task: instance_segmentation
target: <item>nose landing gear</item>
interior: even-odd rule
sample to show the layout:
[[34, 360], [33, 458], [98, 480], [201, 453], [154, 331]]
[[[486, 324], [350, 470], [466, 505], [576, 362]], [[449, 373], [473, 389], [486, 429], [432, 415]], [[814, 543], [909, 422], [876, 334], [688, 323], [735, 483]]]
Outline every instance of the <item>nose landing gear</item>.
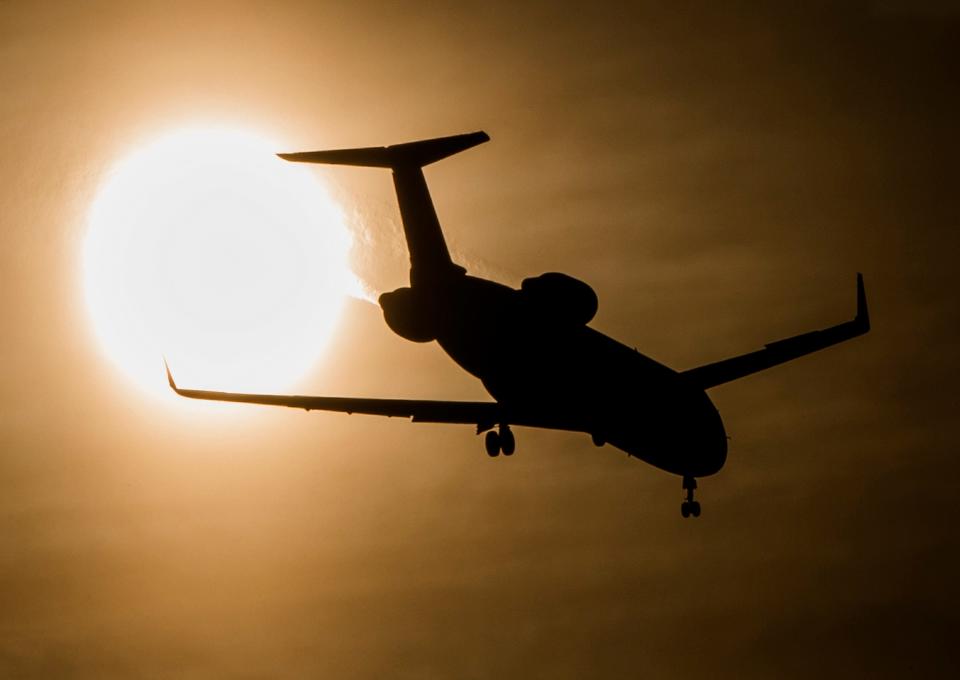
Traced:
[[681, 505], [681, 513], [684, 518], [691, 516], [699, 518], [701, 510], [700, 503], [694, 500], [694, 492], [697, 487], [696, 479], [692, 477], [683, 476], [682, 487], [686, 491], [685, 498]]
[[485, 437], [485, 446], [487, 454], [491, 457], [497, 457], [501, 452], [506, 456], [511, 456], [515, 452], [516, 446], [515, 438], [508, 425], [504, 424], [500, 426], [499, 431], [489, 430]]

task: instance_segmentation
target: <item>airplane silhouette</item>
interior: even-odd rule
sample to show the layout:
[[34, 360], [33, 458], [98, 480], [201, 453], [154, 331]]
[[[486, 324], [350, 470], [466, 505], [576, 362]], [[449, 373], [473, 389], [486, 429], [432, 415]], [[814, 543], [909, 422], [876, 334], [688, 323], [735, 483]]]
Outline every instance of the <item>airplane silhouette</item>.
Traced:
[[700, 503], [694, 500], [697, 478], [715, 474], [724, 466], [728, 450], [724, 425], [706, 390], [866, 333], [870, 327], [862, 275], [857, 274], [857, 310], [854, 320], [764, 345], [762, 350], [678, 372], [587, 326], [599, 307], [596, 295], [588, 284], [564, 274], [551, 272], [523, 280], [519, 290], [470, 275], [450, 257], [422, 170], [424, 166], [489, 140], [485, 132], [473, 133], [381, 147], [278, 154], [289, 161], [389, 168], [392, 173], [410, 259], [410, 286], [382, 294], [378, 301], [390, 330], [413, 342], [436, 342], [458, 365], [481, 380], [495, 402], [440, 401], [230, 393], [179, 388], [167, 367], [168, 383], [177, 394], [190, 398], [406, 418], [416, 422], [471, 424], [485, 436], [485, 449], [491, 457], [514, 454], [516, 444], [511, 425], [588, 433], [597, 447], [608, 443], [656, 467], [682, 477], [682, 516], [700, 516]]

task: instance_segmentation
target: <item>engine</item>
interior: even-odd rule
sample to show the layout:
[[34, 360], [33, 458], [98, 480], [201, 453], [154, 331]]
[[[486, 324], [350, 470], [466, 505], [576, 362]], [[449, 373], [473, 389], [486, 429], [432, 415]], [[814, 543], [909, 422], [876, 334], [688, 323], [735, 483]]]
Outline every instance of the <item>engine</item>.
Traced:
[[598, 299], [596, 294], [588, 284], [562, 273], [550, 272], [523, 280], [521, 290], [526, 302], [534, 312], [556, 322], [579, 325], [585, 325], [594, 317], [598, 309]]
[[429, 342], [437, 339], [434, 327], [436, 316], [430, 306], [417, 296], [411, 288], [405, 287], [380, 295], [378, 302], [383, 312], [385, 321], [391, 330], [405, 339], [415, 342]]

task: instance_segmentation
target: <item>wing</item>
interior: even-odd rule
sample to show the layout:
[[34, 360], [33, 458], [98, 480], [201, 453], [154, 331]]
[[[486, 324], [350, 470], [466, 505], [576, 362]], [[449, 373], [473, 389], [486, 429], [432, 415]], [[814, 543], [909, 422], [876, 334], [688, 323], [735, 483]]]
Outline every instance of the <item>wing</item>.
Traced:
[[807, 333], [767, 344], [762, 350], [702, 366], [682, 372], [682, 375], [704, 389], [728, 382], [817, 351], [866, 333], [871, 329], [862, 274], [857, 274], [857, 311], [854, 319], [828, 328]]
[[236, 393], [188, 389], [184, 389], [177, 386], [167, 365], [166, 371], [169, 385], [180, 396], [195, 399], [280, 406], [305, 409], [347, 413], [409, 418], [415, 422], [470, 424], [476, 425], [479, 431], [489, 429], [503, 421], [500, 405], [494, 402], [471, 402], [333, 397]]

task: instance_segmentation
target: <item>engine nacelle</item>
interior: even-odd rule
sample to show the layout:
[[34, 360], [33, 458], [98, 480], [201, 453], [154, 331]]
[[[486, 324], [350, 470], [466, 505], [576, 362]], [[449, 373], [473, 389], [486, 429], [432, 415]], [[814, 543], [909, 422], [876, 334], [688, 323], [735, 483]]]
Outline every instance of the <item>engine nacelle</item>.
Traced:
[[429, 342], [436, 339], [435, 326], [435, 313], [409, 286], [379, 295], [378, 302], [384, 314], [384, 318], [389, 328], [398, 335], [413, 342]]
[[596, 294], [588, 284], [562, 273], [550, 272], [523, 280], [521, 290], [526, 300], [536, 312], [558, 322], [580, 325], [585, 325], [594, 317], [598, 309], [598, 299]]

